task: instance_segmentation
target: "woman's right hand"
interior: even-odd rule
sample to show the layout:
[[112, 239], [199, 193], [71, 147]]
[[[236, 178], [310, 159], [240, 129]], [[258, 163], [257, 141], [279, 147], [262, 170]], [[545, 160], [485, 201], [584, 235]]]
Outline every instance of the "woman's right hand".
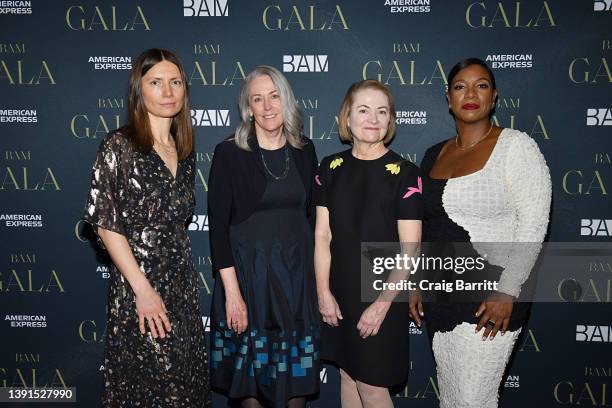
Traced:
[[226, 318], [229, 328], [238, 334], [242, 334], [246, 329], [248, 325], [247, 314], [247, 308], [240, 292], [236, 293], [226, 293], [226, 300], [225, 304], [226, 310]]
[[409, 292], [409, 317], [413, 319], [417, 324], [418, 327], [420, 327], [422, 322], [421, 319], [424, 315], [422, 301], [422, 295], [420, 290], [416, 289]]
[[323, 321], [333, 327], [339, 326], [339, 320], [343, 319], [340, 309], [336, 300], [331, 291], [326, 291], [318, 295], [319, 310], [323, 318]]
[[142, 290], [135, 292], [136, 302], [136, 308], [139, 320], [139, 327], [141, 334], [145, 335], [145, 321], [146, 321], [153, 337], [157, 338], [158, 336], [165, 339], [166, 333], [171, 331], [171, 325], [167, 315], [168, 312], [161, 297], [151, 285], [147, 284]]

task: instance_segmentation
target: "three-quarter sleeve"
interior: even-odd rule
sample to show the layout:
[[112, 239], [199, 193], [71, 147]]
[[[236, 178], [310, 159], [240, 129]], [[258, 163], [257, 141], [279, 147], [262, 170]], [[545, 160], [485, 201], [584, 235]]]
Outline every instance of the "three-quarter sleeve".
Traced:
[[329, 167], [330, 161], [328, 157], [325, 157], [321, 162], [314, 176], [313, 195], [313, 202], [315, 206], [328, 207], [327, 197], [327, 193], [329, 181]]
[[228, 142], [221, 142], [215, 149], [208, 182], [208, 204], [209, 230], [212, 264], [213, 271], [233, 266], [234, 263], [229, 235], [233, 196], [232, 195], [231, 182], [232, 172], [231, 161], [224, 148]]
[[[125, 235], [125, 230], [121, 212], [120, 198], [121, 194], [119, 181], [122, 169], [122, 156], [126, 141], [121, 134], [109, 134], [102, 142], [97, 153], [91, 176], [91, 183], [83, 219], [94, 227], [94, 231], [97, 235], [97, 227]], [[100, 240], [97, 241], [103, 246]]]
[[541, 249], [541, 244], [546, 234], [548, 224], [551, 201], [551, 181], [548, 166], [535, 141], [525, 134], [517, 133], [516, 138], [510, 148], [505, 165], [505, 172], [508, 190], [511, 197], [511, 204], [515, 213], [515, 221], [513, 235], [513, 244], [509, 252], [508, 264], [502, 273], [498, 285], [498, 291], [517, 297], [519, 296], [522, 284], [527, 280]]
[[400, 174], [401, 178], [399, 191], [396, 198], [396, 218], [399, 220], [422, 220], [423, 216], [423, 211], [422, 192], [423, 188], [419, 168], [406, 161], [401, 164]]

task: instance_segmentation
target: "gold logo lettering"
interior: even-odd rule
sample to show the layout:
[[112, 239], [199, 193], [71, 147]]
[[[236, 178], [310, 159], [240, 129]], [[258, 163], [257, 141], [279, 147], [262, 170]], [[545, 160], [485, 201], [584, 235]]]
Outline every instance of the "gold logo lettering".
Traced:
[[52, 189], [56, 191], [61, 191], [60, 186], [51, 168], [46, 168], [46, 171], [41, 180], [32, 185], [29, 182], [29, 176], [28, 167], [22, 167], [20, 172], [16, 169], [14, 172], [12, 167], [5, 167], [4, 175], [2, 178], [2, 183], [0, 186], [0, 191], [7, 189], [8, 190], [39, 191], [45, 191], [48, 189]]
[[[120, 128], [120, 115], [118, 114], [109, 116], [99, 115], [95, 115], [95, 119], [91, 119], [94, 121], [94, 126], [89, 126], [91, 122], [88, 114], [75, 114], [70, 121], [70, 129], [73, 136], [80, 139], [85, 138], [90, 138], [95, 139], [99, 136], [103, 136], [110, 132], [110, 130]], [[112, 128], [107, 124], [111, 124]]]
[[92, 31], [96, 30], [107, 31], [133, 31], [139, 26], [143, 26], [145, 31], [151, 29], [143, 11], [141, 7], [137, 6], [133, 16], [131, 20], [127, 19], [124, 24], [119, 22], [117, 16], [117, 6], [111, 6], [109, 15], [108, 11], [103, 11], [99, 6], [95, 6], [92, 10], [86, 10], [84, 6], [74, 5], [67, 9], [65, 17], [67, 26], [71, 29], [77, 31]]
[[210, 85], [215, 86], [233, 86], [235, 81], [242, 80], [246, 77], [245, 73], [240, 61], [236, 61], [234, 70], [230, 79], [226, 76], [222, 83], [217, 81], [217, 70], [216, 61], [210, 61], [210, 74], [205, 75], [204, 71], [198, 61], [195, 61], [193, 70], [189, 78], [189, 85], [191, 85], [197, 81], [201, 82], [201, 85], [206, 86]]
[[308, 12], [302, 11], [294, 4], [291, 8], [291, 12], [285, 21], [283, 18], [283, 11], [279, 5], [271, 5], [264, 8], [262, 16], [262, 21], [264, 26], [267, 30], [274, 31], [283, 30], [287, 31], [295, 29], [302, 31], [313, 31], [334, 30], [336, 26], [344, 30], [349, 30], [348, 25], [341, 9], [340, 5], [335, 5], [334, 12], [330, 20], [326, 19], [322, 21], [316, 19], [317, 13], [314, 5], [308, 5]]
[[510, 15], [502, 3], [498, 1], [494, 13], [489, 17], [488, 10], [485, 2], [479, 2], [470, 4], [466, 9], [465, 18], [467, 25], [473, 28], [491, 28], [502, 25], [505, 28], [524, 28], [545, 26], [555, 27], [556, 25], [553, 15], [547, 1], [543, 1], [538, 15], [525, 21], [521, 17], [521, 1], [517, 1], [512, 4], [514, 4], [514, 9], [509, 10], [514, 13]]
[[49, 84], [54, 85], [56, 84], [47, 61], [43, 60], [37, 74], [28, 75], [29, 79], [30, 80], [24, 79], [24, 64], [22, 60], [16, 60], [16, 66], [12, 72], [5, 60], [0, 60], [0, 80], [5, 79], [7, 80], [9, 85], [40, 85], [42, 79]]
[[445, 71], [440, 60], [435, 60], [430, 75], [417, 76], [423, 80], [417, 80], [416, 68], [416, 61], [412, 60], [402, 64], [397, 60], [393, 60], [390, 68], [386, 69], [379, 60], [367, 61], [363, 66], [362, 71], [362, 79], [375, 78], [386, 85], [394, 84], [403, 86], [418, 85], [430, 85], [434, 83], [447, 84], [447, 80], [445, 75]]

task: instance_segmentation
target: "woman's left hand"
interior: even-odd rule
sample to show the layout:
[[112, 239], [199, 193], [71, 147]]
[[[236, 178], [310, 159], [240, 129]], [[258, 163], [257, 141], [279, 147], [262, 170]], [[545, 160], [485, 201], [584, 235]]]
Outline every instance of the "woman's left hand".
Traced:
[[[508, 328], [513, 308], [513, 296], [500, 292], [494, 292], [484, 301], [480, 305], [476, 313], [476, 317], [481, 317], [476, 329], [477, 334], [484, 326], [483, 340], [489, 339], [493, 340], [500, 329], [503, 336]], [[493, 322], [490, 324], [487, 322]]]
[[357, 329], [359, 330], [359, 335], [364, 339], [370, 336], [374, 336], [377, 334], [389, 308], [391, 303], [389, 302], [375, 301], [364, 310], [357, 325]]

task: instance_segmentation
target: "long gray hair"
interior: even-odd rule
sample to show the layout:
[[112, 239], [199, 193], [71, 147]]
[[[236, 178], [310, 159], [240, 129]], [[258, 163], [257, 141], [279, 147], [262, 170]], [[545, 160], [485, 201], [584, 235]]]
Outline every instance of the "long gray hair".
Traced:
[[275, 68], [270, 66], [263, 65], [257, 67], [247, 75], [241, 88], [239, 99], [239, 106], [241, 117], [241, 121], [234, 134], [234, 140], [237, 146], [244, 150], [250, 151], [251, 149], [248, 144], [248, 136], [254, 132], [254, 123], [251, 122], [249, 114], [249, 96], [250, 86], [253, 80], [261, 76], [269, 76], [277, 90], [281, 101], [283, 112], [283, 132], [289, 144], [295, 148], [301, 149], [305, 144], [302, 139], [303, 119], [302, 113], [299, 109], [293, 92], [285, 76]]

